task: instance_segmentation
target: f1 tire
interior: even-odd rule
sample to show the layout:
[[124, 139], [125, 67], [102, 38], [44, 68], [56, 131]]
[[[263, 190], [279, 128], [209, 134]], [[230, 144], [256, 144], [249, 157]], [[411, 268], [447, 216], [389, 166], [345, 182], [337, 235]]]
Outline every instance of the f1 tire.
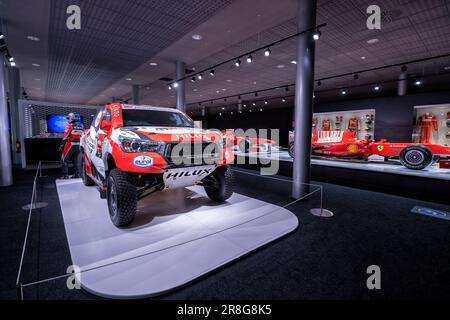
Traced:
[[133, 176], [118, 169], [113, 169], [110, 173], [107, 180], [107, 199], [109, 212], [111, 220], [115, 226], [120, 227], [128, 226], [134, 219], [137, 209], [137, 192]]
[[79, 152], [78, 156], [79, 158], [77, 162], [80, 164], [80, 173], [82, 181], [85, 186], [91, 186], [95, 184], [95, 183], [87, 174], [86, 170], [84, 153], [80, 152]]
[[288, 148], [288, 152], [290, 156], [290, 157], [294, 158], [294, 142], [290, 142]]
[[416, 170], [421, 170], [429, 166], [433, 161], [433, 155], [431, 151], [427, 148], [423, 146], [417, 145], [413, 145], [405, 148], [401, 151], [399, 158], [402, 165], [409, 169]]
[[208, 183], [204, 187], [207, 194], [210, 199], [217, 202], [223, 202], [230, 198], [233, 193], [234, 181], [233, 175], [231, 170], [228, 166], [224, 166], [218, 168], [211, 174], [206, 178]]

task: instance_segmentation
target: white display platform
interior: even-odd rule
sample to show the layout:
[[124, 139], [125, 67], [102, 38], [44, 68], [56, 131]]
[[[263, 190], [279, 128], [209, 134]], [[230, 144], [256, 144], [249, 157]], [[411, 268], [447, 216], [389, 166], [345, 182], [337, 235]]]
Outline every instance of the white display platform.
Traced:
[[[311, 165], [317, 165], [335, 167], [378, 172], [404, 175], [445, 180], [450, 180], [450, 169], [440, 169], [437, 164], [431, 166], [422, 170], [414, 170], [408, 169], [401, 165], [375, 162], [357, 162], [334, 160], [311, 159]], [[293, 158], [289, 156], [288, 152], [283, 150], [279, 150], [269, 153], [251, 153], [247, 154], [239, 152], [235, 152], [236, 155], [249, 157], [283, 161], [288, 162], [293, 162]]]
[[79, 179], [56, 181], [72, 262], [83, 270], [91, 270], [81, 273], [81, 283], [83, 288], [92, 293], [108, 298], [137, 298], [153, 296], [164, 293], [181, 286], [274, 240], [295, 230], [298, 225], [298, 218], [287, 209], [236, 193], [225, 203], [219, 204], [209, 200], [200, 186], [156, 193], [138, 202], [139, 210], [134, 222], [129, 228], [120, 229], [114, 226], [110, 220], [105, 199], [100, 199], [99, 194], [95, 187], [85, 187]]

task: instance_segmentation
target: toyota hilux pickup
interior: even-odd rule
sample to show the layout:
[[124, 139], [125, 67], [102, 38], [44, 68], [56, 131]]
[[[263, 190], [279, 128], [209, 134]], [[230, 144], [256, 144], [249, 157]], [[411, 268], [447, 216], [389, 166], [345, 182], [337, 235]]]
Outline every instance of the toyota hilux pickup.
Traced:
[[235, 160], [233, 152], [227, 147], [220, 133], [196, 128], [192, 119], [182, 112], [176, 109], [116, 103], [112, 103], [105, 106], [94, 119], [90, 129], [85, 131], [80, 140], [81, 162], [82, 167], [81, 175], [84, 186], [97, 185], [101, 197], [107, 199], [110, 217], [114, 225], [121, 227], [129, 225], [136, 215], [138, 200], [155, 192], [167, 189], [180, 188], [196, 185], [203, 186], [209, 198], [218, 202], [225, 202], [233, 194], [233, 177], [228, 165]]

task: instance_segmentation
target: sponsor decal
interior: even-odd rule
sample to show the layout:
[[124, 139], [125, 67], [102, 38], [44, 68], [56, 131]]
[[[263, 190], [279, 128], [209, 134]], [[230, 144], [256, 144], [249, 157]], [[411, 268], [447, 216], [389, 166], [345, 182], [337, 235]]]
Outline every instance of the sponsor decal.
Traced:
[[379, 145], [378, 144], [377, 149], [379, 152], [383, 151], [384, 147], [383, 145]]
[[149, 156], [143, 155], [135, 157], [133, 162], [135, 166], [142, 168], [145, 168], [151, 166], [153, 163], [153, 158]]
[[354, 144], [350, 144], [347, 148], [347, 151], [351, 153], [357, 153], [358, 150], [358, 146]]

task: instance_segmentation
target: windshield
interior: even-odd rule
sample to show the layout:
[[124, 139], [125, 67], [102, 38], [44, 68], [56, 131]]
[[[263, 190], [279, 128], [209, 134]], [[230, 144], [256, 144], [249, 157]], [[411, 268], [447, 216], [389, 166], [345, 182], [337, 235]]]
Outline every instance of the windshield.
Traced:
[[168, 111], [148, 110], [126, 109], [122, 109], [123, 121], [124, 126], [150, 126], [173, 127], [194, 127], [194, 123], [192, 119], [181, 113]]

